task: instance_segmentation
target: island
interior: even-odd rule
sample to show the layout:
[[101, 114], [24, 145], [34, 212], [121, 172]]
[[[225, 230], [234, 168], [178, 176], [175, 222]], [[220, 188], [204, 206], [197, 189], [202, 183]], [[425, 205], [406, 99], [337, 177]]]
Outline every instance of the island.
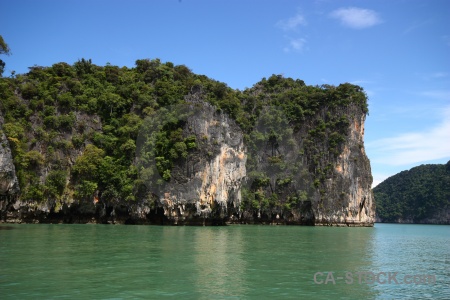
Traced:
[[368, 111], [367, 96], [362, 87], [351, 84], [309, 86], [302, 81], [274, 74], [241, 91], [206, 76], [193, 73], [188, 67], [154, 59], [139, 59], [132, 68], [111, 65], [97, 66], [89, 59], [81, 59], [71, 65], [62, 61], [49, 67], [31, 66], [28, 73], [0, 79], [0, 223], [97, 223], [185, 225], [264, 224], [344, 226], [374, 226], [375, 210], [370, 163], [364, 148], [364, 123]]

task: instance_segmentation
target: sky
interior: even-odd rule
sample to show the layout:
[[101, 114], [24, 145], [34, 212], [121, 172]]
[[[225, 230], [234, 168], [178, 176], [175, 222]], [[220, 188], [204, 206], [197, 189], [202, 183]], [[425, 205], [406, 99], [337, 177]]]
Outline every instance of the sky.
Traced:
[[300, 0], [247, 0], [63, 0], [0, 0], [0, 33], [11, 49], [11, 55], [0, 57], [6, 64], [4, 76], [9, 76], [13, 70], [18, 74], [26, 73], [31, 66], [50, 66], [58, 62], [73, 63], [82, 58], [91, 59], [94, 64], [134, 67], [136, 59], [155, 58], [187, 66], [194, 72], [223, 82], [232, 88], [242, 90], [273, 74], [304, 80], [307, 85], [338, 84], [348, 82], [362, 86], [369, 97], [369, 112], [365, 126], [365, 150], [371, 162], [374, 186], [396, 173], [422, 164], [446, 163], [450, 158], [450, 0]]

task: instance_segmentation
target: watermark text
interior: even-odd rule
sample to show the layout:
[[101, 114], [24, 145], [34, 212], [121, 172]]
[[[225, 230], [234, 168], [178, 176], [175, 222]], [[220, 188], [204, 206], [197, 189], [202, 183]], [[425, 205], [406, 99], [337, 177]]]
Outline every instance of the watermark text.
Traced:
[[316, 272], [313, 277], [314, 284], [336, 284], [340, 283], [349, 284], [401, 284], [430, 285], [436, 283], [436, 276], [427, 274], [417, 274], [399, 275], [398, 272], [377, 272], [366, 271], [362, 272], [346, 272], [342, 274], [338, 274], [335, 272]]

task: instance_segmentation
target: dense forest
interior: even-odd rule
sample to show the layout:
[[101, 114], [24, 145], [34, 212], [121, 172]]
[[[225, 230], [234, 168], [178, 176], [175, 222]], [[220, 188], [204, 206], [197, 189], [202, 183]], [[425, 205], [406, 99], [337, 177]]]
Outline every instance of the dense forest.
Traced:
[[[6, 136], [12, 150], [22, 201], [49, 202], [57, 210], [65, 203], [91, 201], [93, 197], [104, 202], [132, 202], [152, 195], [143, 181], [143, 175], [136, 162], [136, 154], [140, 147], [135, 143], [145, 119], [153, 119], [167, 111], [163, 109], [192, 102], [197, 98], [211, 105], [218, 112], [225, 114], [238, 125], [250, 150], [247, 165], [252, 184], [243, 194], [242, 208], [259, 210], [288, 209], [307, 199], [309, 190], [319, 191], [325, 199], [324, 183], [333, 176], [333, 163], [343, 150], [352, 117], [368, 112], [366, 95], [361, 87], [347, 83], [338, 85], [307, 86], [302, 80], [273, 75], [242, 91], [233, 89], [223, 83], [192, 72], [188, 67], [154, 59], [141, 59], [131, 68], [111, 65], [97, 66], [89, 59], [81, 59], [72, 65], [62, 62], [49, 67], [31, 66], [28, 73], [0, 79], [0, 110], [3, 118], [1, 130]], [[158, 174], [166, 182], [174, 180], [172, 172], [174, 167], [196, 150], [214, 142], [198, 136], [184, 134], [182, 128], [187, 124], [179, 115], [171, 114], [169, 123], [160, 128], [153, 146], [153, 156]], [[304, 134], [298, 149], [307, 167], [304, 173], [308, 187], [301, 191], [295, 189], [280, 196], [279, 188], [290, 185], [296, 170], [275, 150], [285, 140], [300, 131]], [[267, 169], [262, 170], [257, 167], [257, 155], [251, 155], [263, 144], [272, 146]], [[271, 181], [266, 173], [284, 169], [281, 176]], [[277, 107], [276, 113], [267, 111], [266, 107]], [[263, 131], [258, 129], [261, 122], [266, 124]]]
[[427, 223], [450, 224], [450, 160], [446, 165], [436, 164], [430, 164], [418, 166], [406, 171], [403, 171], [385, 180], [373, 189], [377, 207], [377, 219], [382, 222]]

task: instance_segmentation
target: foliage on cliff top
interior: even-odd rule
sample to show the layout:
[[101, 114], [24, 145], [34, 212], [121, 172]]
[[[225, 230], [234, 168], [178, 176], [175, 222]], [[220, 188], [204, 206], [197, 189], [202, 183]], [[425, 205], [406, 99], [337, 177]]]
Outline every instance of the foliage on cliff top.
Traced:
[[[251, 133], [263, 107], [274, 106], [282, 108], [292, 129], [308, 128], [309, 137], [305, 145], [305, 150], [314, 163], [311, 171], [319, 182], [327, 177], [320, 157], [331, 152], [337, 154], [349, 124], [347, 118], [335, 118], [335, 112], [355, 105], [363, 115], [368, 112], [366, 95], [361, 87], [347, 83], [337, 86], [308, 86], [302, 81], [275, 75], [263, 79], [251, 88], [243, 91], [231, 89], [225, 84], [192, 72], [188, 67], [154, 59], [137, 60], [134, 68], [120, 67], [112, 65], [97, 66], [90, 60], [82, 59], [71, 65], [61, 62], [48, 67], [34, 66], [25, 74], [0, 79], [0, 109], [4, 117], [2, 129], [6, 134], [11, 145], [22, 194], [25, 199], [35, 200], [54, 199], [61, 201], [74, 197], [83, 200], [91, 199], [93, 194], [99, 193], [102, 200], [135, 200], [139, 194], [139, 184], [138, 171], [134, 164], [137, 137], [144, 118], [167, 106], [184, 103], [186, 95], [200, 91], [203, 99], [234, 118], [247, 136]], [[169, 128], [163, 129], [159, 143], [160, 172], [165, 180], [170, 180], [170, 168], [174, 160], [184, 155], [191, 142], [179, 136], [180, 121]], [[322, 147], [316, 147], [316, 143], [322, 143]], [[56, 180], [59, 175], [64, 180]]]
[[450, 209], [450, 161], [445, 164], [430, 164], [418, 166], [406, 171], [403, 171], [385, 180], [373, 189], [375, 199], [377, 207], [377, 217], [384, 222], [395, 222], [409, 220], [419, 223], [429, 219], [433, 219], [441, 212]]
[[[9, 55], [10, 53], [10, 49], [8, 45], [4, 40], [1, 34], [0, 36], [0, 54], [4, 54]], [[1, 58], [0, 61], [0, 78], [2, 75], [4, 70], [5, 64], [5, 63]]]

